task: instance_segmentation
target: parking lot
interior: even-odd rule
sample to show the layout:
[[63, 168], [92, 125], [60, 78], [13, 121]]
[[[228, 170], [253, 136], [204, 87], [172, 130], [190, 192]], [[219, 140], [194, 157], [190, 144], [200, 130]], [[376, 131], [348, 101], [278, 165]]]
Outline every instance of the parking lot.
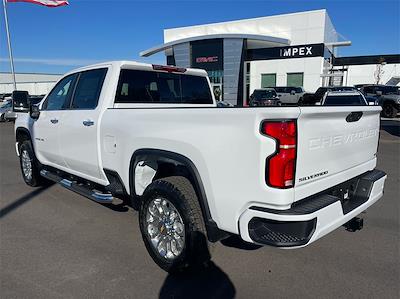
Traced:
[[355, 233], [350, 233], [341, 228], [306, 248], [295, 250], [283, 250], [245, 245], [234, 238], [216, 244], [213, 254], [213, 261], [207, 268], [178, 276], [169, 275], [161, 270], [153, 263], [144, 246], [139, 230], [137, 213], [123, 203], [110, 206], [100, 205], [57, 185], [46, 188], [30, 188], [23, 183], [14, 147], [13, 125], [9, 123], [0, 123], [0, 274], [2, 298], [84, 298], [104, 297], [127, 298], [287, 298], [399, 298], [399, 212], [400, 124], [398, 120], [382, 120], [378, 160], [378, 168], [388, 173], [384, 197], [364, 214], [364, 229]]

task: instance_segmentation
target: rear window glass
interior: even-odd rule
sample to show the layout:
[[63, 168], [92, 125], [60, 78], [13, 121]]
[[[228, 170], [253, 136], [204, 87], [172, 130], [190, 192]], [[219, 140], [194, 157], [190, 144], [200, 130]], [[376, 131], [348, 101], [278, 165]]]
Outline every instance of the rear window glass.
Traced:
[[353, 96], [327, 96], [325, 100], [324, 105], [329, 106], [365, 106], [366, 104], [362, 96], [360, 95], [355, 95]]
[[183, 103], [198, 104], [212, 104], [213, 102], [209, 86], [206, 77], [195, 76], [182, 74], [135, 70], [129, 70], [125, 69], [121, 71], [115, 102], [118, 103]]
[[285, 92], [285, 88], [283, 87], [272, 87], [274, 88], [276, 92], [281, 92], [281, 93]]
[[276, 96], [276, 92], [273, 90], [255, 90], [253, 96], [256, 99], [266, 99], [271, 98]]

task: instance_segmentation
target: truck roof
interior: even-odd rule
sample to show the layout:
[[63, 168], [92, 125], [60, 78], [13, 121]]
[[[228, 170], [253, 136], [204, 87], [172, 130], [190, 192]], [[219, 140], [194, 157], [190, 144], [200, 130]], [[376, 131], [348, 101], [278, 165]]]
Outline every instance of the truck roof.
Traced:
[[[106, 67], [110, 66], [121, 69], [135, 69], [153, 71], [163, 71], [161, 70], [156, 70], [152, 67], [157, 66], [168, 68], [174, 68], [174, 66], [161, 65], [145, 63], [133, 61], [123, 60], [117, 61], [110, 61], [98, 63], [78, 68], [68, 72], [68, 74], [102, 67]], [[184, 74], [191, 75], [199, 76], [203, 76], [203, 77], [207, 76], [207, 72], [203, 69], [187, 68], [181, 68], [185, 69]]]

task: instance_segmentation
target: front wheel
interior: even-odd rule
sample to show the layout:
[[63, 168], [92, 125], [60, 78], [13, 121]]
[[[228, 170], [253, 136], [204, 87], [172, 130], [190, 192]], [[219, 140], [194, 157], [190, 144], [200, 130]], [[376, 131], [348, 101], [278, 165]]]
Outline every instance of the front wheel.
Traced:
[[171, 273], [178, 272], [190, 267], [205, 264], [210, 258], [205, 226], [200, 206], [194, 189], [188, 178], [177, 176], [156, 180], [147, 187], [144, 193], [139, 213], [139, 222], [143, 240], [148, 251], [154, 261], [164, 270]]
[[30, 141], [27, 140], [22, 142], [19, 150], [20, 154], [19, 159], [20, 157], [20, 165], [23, 178], [26, 184], [30, 186], [35, 187], [40, 186], [45, 184], [45, 180], [40, 174], [40, 169], [39, 164], [36, 158]]

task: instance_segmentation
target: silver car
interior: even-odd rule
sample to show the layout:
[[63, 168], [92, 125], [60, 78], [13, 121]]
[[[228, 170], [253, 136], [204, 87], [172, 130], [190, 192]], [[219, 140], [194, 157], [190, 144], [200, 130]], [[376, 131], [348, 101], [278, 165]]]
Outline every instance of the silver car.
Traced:
[[12, 102], [13, 101], [9, 100], [1, 105], [0, 108], [0, 121], [3, 122], [13, 120], [17, 119], [15, 118], [17, 117], [15, 112], [13, 111]]
[[303, 96], [305, 92], [303, 88], [304, 87], [298, 87], [290, 86], [288, 87], [272, 87], [277, 93], [279, 97], [282, 104], [296, 105]]

